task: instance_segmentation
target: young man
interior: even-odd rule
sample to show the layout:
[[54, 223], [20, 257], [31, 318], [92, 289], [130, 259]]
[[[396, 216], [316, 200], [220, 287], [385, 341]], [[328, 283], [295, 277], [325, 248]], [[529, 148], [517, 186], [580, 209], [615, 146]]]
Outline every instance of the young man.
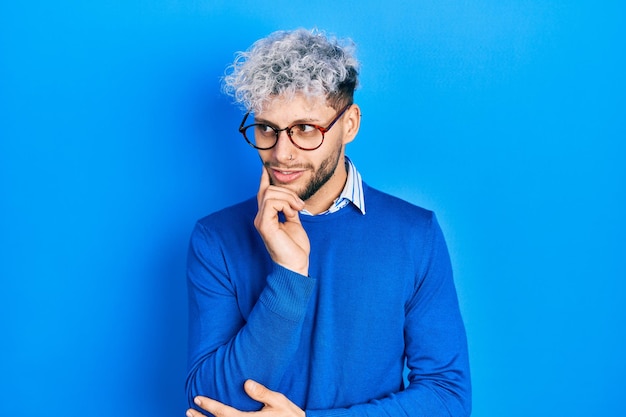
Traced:
[[[225, 81], [226, 90], [248, 109], [239, 130], [250, 145], [256, 148], [263, 164], [258, 195], [252, 199], [210, 215], [197, 223], [191, 238], [188, 272], [190, 317], [189, 372], [186, 385], [191, 407], [187, 415], [197, 417], [210, 413], [219, 417], [242, 416], [245, 411], [284, 416], [465, 416], [470, 415], [470, 383], [466, 337], [460, 314], [446, 244], [433, 213], [369, 187], [343, 152], [359, 131], [361, 111], [352, 101], [359, 68], [351, 47], [314, 31], [277, 32], [255, 43], [249, 51], [240, 54]], [[404, 369], [409, 371], [405, 385]]]

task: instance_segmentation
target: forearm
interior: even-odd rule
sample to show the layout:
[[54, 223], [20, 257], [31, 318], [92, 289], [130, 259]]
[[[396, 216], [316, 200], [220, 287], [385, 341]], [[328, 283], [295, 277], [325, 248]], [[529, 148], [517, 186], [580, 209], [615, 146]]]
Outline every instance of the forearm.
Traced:
[[471, 411], [468, 400], [457, 392], [451, 391], [447, 388], [427, 383], [420, 383], [409, 386], [406, 390], [391, 395], [379, 400], [375, 400], [362, 404], [357, 404], [350, 407], [319, 410], [306, 410], [306, 417], [379, 417], [398, 416], [421, 417], [464, 417], [469, 416]]
[[[245, 322], [239, 322], [240, 328], [236, 329], [237, 323], [227, 317], [236, 314], [222, 314], [219, 319], [211, 313], [218, 305], [207, 300], [199, 310], [190, 315], [191, 332], [200, 334], [191, 335], [190, 340], [195, 340], [190, 350], [202, 353], [193, 358], [186, 385], [190, 404], [196, 395], [205, 395], [246, 410], [258, 408], [258, 404], [248, 398], [243, 391], [243, 382], [247, 379], [253, 379], [269, 386], [275, 386], [281, 379], [299, 344], [302, 323], [315, 280], [293, 273], [277, 265], [267, 279], [267, 284]], [[210, 334], [203, 334], [194, 331], [194, 323], [210, 320]], [[222, 300], [222, 307], [236, 309], [234, 305], [226, 300]], [[231, 337], [225, 336], [232, 331]]]

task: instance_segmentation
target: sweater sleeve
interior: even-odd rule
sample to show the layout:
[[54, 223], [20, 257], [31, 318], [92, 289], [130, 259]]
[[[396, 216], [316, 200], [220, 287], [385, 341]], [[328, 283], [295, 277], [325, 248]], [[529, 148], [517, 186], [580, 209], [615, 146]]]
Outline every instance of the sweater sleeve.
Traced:
[[259, 410], [259, 404], [249, 398], [243, 390], [243, 382], [249, 377], [270, 387], [278, 384], [298, 346], [302, 325], [308, 302], [314, 288], [315, 280], [292, 272], [276, 264], [266, 280], [265, 286], [248, 317], [243, 317], [238, 303], [236, 289], [230, 279], [219, 240], [201, 224], [197, 224], [191, 236], [187, 270], [189, 310], [189, 368], [186, 384], [186, 390], [190, 407], [194, 407], [193, 398], [197, 395], [205, 395], [242, 410]]
[[416, 251], [428, 251], [427, 258], [417, 267], [414, 293], [405, 307], [405, 350], [407, 363], [409, 385], [403, 390], [379, 399], [372, 399], [368, 402], [341, 409], [307, 410], [307, 417], [349, 417], [364, 416], [371, 417], [396, 416], [429, 417], [447, 416], [454, 417], [470, 416], [471, 410], [471, 388], [466, 335], [459, 308], [448, 252], [442, 232], [433, 213], [430, 224], [425, 246], [416, 247]]

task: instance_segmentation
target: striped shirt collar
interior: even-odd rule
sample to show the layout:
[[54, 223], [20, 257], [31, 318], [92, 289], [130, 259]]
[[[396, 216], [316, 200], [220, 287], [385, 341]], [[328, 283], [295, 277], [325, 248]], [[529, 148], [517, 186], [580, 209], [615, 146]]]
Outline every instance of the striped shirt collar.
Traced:
[[[343, 190], [339, 197], [335, 200], [329, 209], [317, 215], [327, 215], [338, 211], [351, 203], [360, 210], [362, 214], [365, 214], [365, 204], [363, 192], [363, 182], [360, 174], [350, 159], [346, 155], [345, 159], [345, 163], [347, 171], [347, 179]], [[305, 210], [303, 210], [299, 213], [307, 215], [312, 215], [311, 213]]]

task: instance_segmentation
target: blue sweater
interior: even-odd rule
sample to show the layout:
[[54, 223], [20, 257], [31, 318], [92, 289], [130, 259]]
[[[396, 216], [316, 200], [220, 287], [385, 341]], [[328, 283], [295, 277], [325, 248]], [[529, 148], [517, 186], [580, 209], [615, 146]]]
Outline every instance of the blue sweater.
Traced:
[[[205, 395], [243, 410], [260, 409], [261, 405], [250, 399], [243, 390], [244, 380], [253, 379], [284, 395], [307, 412], [307, 416], [466, 416], [470, 414], [471, 398], [467, 345], [445, 242], [433, 213], [364, 185], [367, 212], [364, 216], [352, 205], [327, 216], [300, 216], [311, 243], [309, 277], [294, 273], [272, 262], [253, 223], [257, 208], [255, 198], [200, 219], [192, 233], [188, 263], [189, 307], [189, 371], [186, 385], [190, 406], [195, 395]], [[408, 369], [408, 387], [403, 380], [405, 365]]]

